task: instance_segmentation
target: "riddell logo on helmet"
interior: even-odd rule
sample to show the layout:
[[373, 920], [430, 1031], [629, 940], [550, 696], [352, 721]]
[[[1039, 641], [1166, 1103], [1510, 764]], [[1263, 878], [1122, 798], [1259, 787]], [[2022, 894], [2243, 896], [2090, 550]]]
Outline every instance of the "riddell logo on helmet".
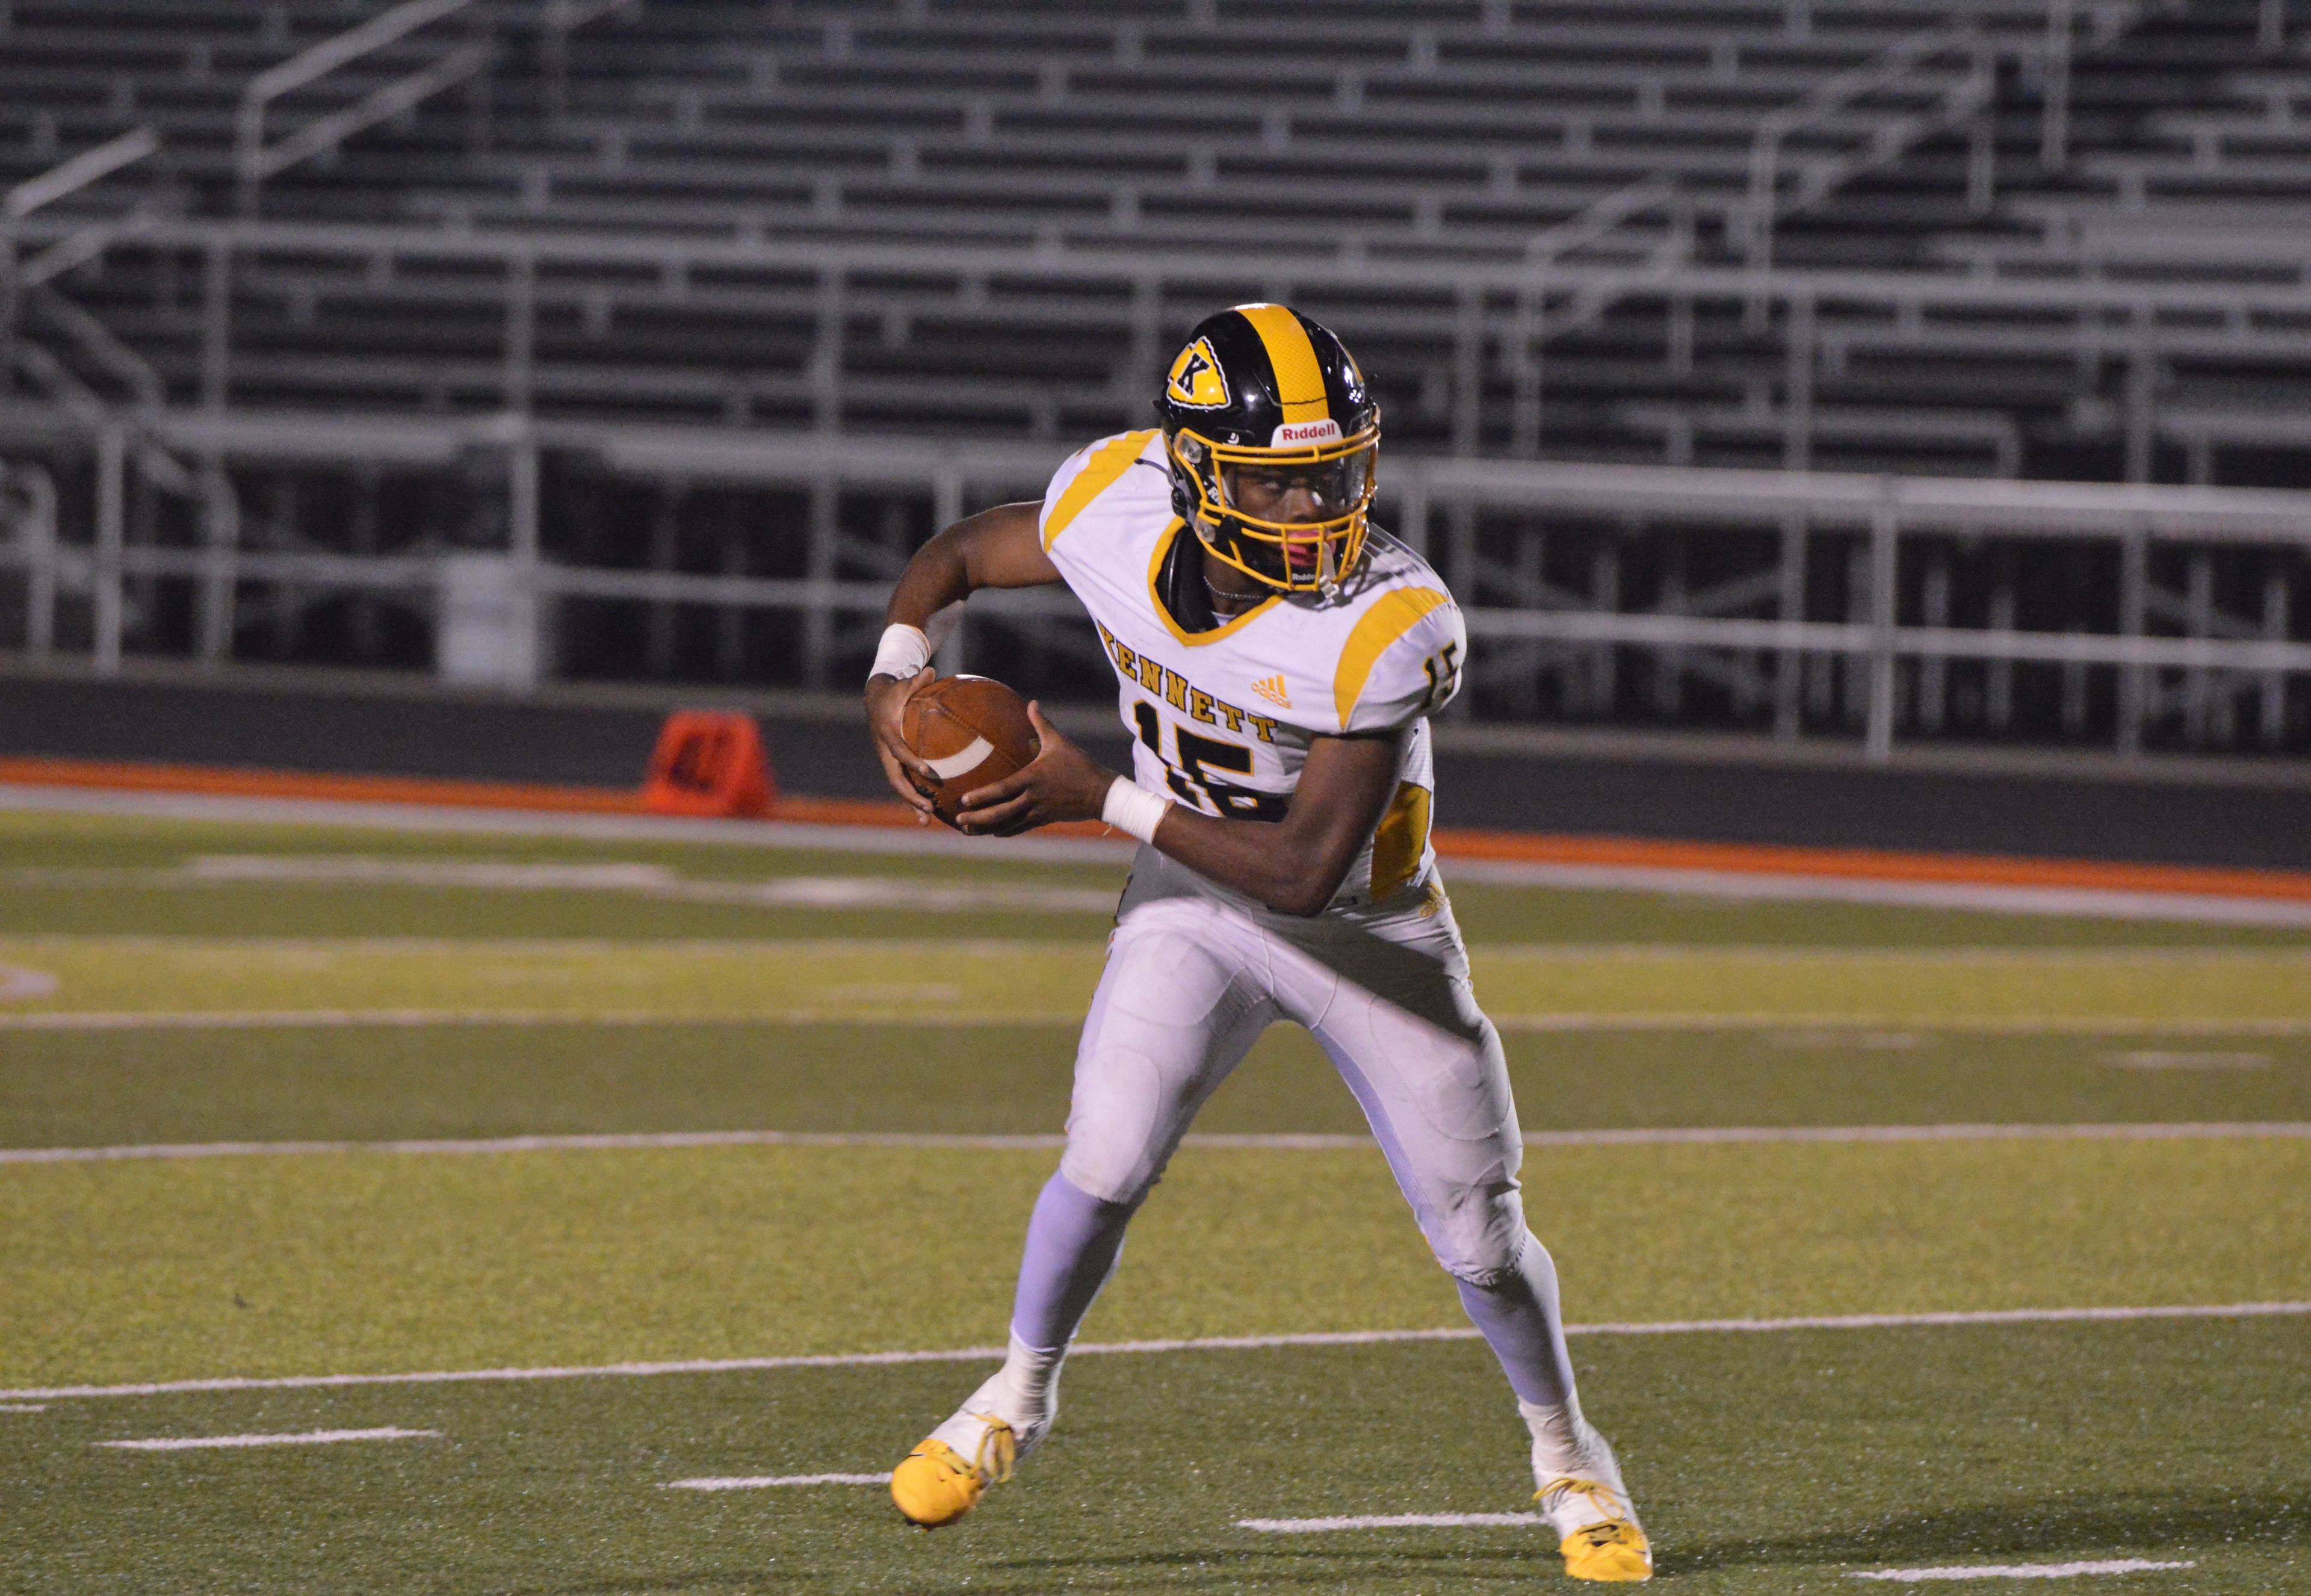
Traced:
[[1306, 423], [1285, 423], [1276, 428], [1272, 436], [1270, 447], [1279, 447], [1339, 441], [1342, 435], [1339, 423], [1330, 419]]

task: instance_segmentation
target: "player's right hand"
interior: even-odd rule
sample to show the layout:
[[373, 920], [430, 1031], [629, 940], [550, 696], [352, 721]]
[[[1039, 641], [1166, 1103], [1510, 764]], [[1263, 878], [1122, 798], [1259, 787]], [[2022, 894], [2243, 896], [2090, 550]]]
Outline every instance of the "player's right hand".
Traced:
[[917, 789], [916, 781], [934, 786], [939, 778], [908, 746], [902, 732], [905, 705], [914, 693], [937, 679], [937, 672], [927, 665], [910, 680], [880, 675], [869, 678], [864, 693], [867, 719], [887, 779], [895, 793], [918, 813], [918, 824], [929, 824], [932, 814], [931, 802]]

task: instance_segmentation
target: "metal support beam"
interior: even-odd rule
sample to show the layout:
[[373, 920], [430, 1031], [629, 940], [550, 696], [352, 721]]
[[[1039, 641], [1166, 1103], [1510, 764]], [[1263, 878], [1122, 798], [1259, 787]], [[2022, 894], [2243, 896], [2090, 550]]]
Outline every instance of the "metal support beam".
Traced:
[[[2215, 636], [2214, 571], [2211, 555], [2204, 549], [2193, 551], [2187, 560], [2185, 603], [2185, 634], [2194, 637]], [[2213, 717], [2213, 681], [2205, 667], [2187, 668], [2183, 674], [2182, 696], [2185, 739], [2195, 746], [2206, 740]]]
[[[1605, 613], [1618, 612], [1620, 601], [1622, 536], [1617, 535], [1602, 540], [1592, 560], [1592, 602], [1596, 610]], [[1610, 714], [1617, 704], [1618, 693], [1618, 654], [1614, 645], [1609, 641], [1592, 645], [1588, 657], [1590, 711], [1600, 718]]]
[[[2013, 717], [2013, 665], [2011, 659], [2003, 656], [1991, 658], [1985, 664], [1984, 719], [1989, 730], [2001, 733], [2010, 727]], [[2016, 630], [2018, 602], [2011, 559], [1993, 555], [1993, 582], [1986, 620], [1992, 636], [2002, 640]]]
[[1481, 453], [1484, 333], [1482, 292], [1469, 288], [1460, 294], [1453, 337], [1452, 442], [1455, 452], [1468, 457]]
[[513, 257], [507, 264], [508, 283], [504, 335], [505, 365], [501, 399], [508, 412], [525, 415], [532, 408], [535, 383], [535, 344], [536, 306], [536, 263], [534, 256], [525, 253]]
[[1669, 300], [1666, 360], [1670, 376], [1678, 379], [1689, 379], [1695, 372], [1696, 303], [1694, 294], [1685, 292], [1672, 294]]
[[528, 634], [529, 668], [527, 687], [552, 675], [551, 662], [545, 655], [552, 631], [551, 597], [542, 582], [542, 458], [537, 439], [526, 430], [514, 441], [509, 452], [508, 469], [510, 550], [513, 563], [515, 603], [519, 624]]
[[[933, 503], [932, 525], [934, 535], [964, 518], [964, 485], [961, 474], [950, 467], [935, 472], [932, 484]], [[943, 673], [950, 675], [964, 673], [970, 652], [970, 628], [964, 606], [957, 606], [946, 635], [937, 641], [934, 662]]]
[[229, 403], [231, 321], [231, 281], [232, 250], [230, 243], [221, 238], [210, 240], [203, 251], [203, 285], [200, 373], [200, 395], [204, 408], [222, 412]]
[[1538, 333], [1538, 323], [1547, 303], [1545, 280], [1537, 275], [1531, 292], [1518, 295], [1507, 348], [1513, 379], [1511, 453], [1521, 458], [1538, 458], [1542, 442], [1545, 345]]
[[1995, 201], [1997, 153], [1995, 105], [1979, 113], [1969, 125], [1967, 148], [1967, 206], [1970, 214], [1977, 216], [1990, 214]]
[[[1916, 717], [1920, 730], [1930, 736], [1940, 733], [1946, 723], [1949, 705], [1948, 660], [1934, 655], [1922, 659], [1917, 669]], [[1950, 619], [1952, 581], [1949, 556], [1946, 549], [1937, 547], [1924, 570], [1920, 618], [1925, 627], [1937, 630], [1948, 628]]]
[[56, 603], [58, 585], [58, 538], [57, 493], [53, 478], [44, 468], [22, 467], [1, 475], [25, 502], [19, 522], [25, 548], [26, 575], [25, 647], [28, 657], [36, 661], [47, 659], [53, 652]]
[[1896, 640], [1898, 517], [1890, 490], [1872, 512], [1870, 542], [1869, 623], [1871, 634], [1865, 755], [1875, 763], [1891, 760], [1896, 714]]
[[[2287, 555], [2274, 552], [2266, 573], [2263, 598], [2262, 635], [2266, 641], [2285, 641], [2289, 633], [2289, 589]], [[2282, 741], [2285, 730], [2287, 678], [2280, 672], [2269, 672], [2261, 676], [2259, 732], [2264, 745], [2274, 746]]]
[[[2119, 604], [2119, 632], [2132, 641], [2144, 636], [2149, 599], [2148, 537], [2138, 528], [2131, 528], [2122, 536]], [[2116, 711], [2115, 744], [2120, 754], [2130, 756], [2141, 754], [2150, 683], [2147, 667], [2131, 664], [2119, 670]]]
[[112, 421], [98, 430], [96, 461], [96, 536], [93, 567], [93, 666], [100, 675], [116, 674], [121, 665], [125, 621], [124, 563], [127, 455], [127, 437], [125, 426]]
[[1812, 294], [1800, 294], [1791, 300], [1785, 333], [1783, 468], [1797, 471], [1810, 470], [1812, 461], [1815, 375], [1818, 355], [1816, 302]]
[[830, 266], [821, 268], [817, 288], [816, 336], [809, 375], [815, 426], [821, 432], [834, 432], [843, 425], [843, 349], [848, 301], [846, 275], [840, 266]]
[[2160, 356], [2155, 341], [2155, 310], [2147, 303], [2135, 305], [2131, 315], [2131, 344], [2126, 369], [2124, 410], [2126, 481], [2145, 484], [2153, 478], [2157, 393], [2159, 384]]
[[[1779, 591], [1776, 607], [1777, 618], [1786, 622], [1802, 622], [1805, 611], [1809, 526], [1804, 516], [1790, 516], [1782, 520], [1779, 539]], [[1801, 732], [1802, 716], [1800, 695], [1802, 656], [1793, 650], [1782, 650], [1776, 657], [1774, 689], [1775, 738], [1783, 741], [1794, 741]]]
[[2040, 164], [2048, 172], [2059, 170], [2068, 165], [2070, 134], [2070, 80], [2074, 36], [2074, 0], [2049, 0], [2043, 69]]
[[[683, 491], [677, 483], [664, 484], [653, 520], [649, 552], [649, 569], [653, 572], [675, 572], [678, 568], [678, 535]], [[644, 666], [652, 676], [661, 678], [671, 676], [675, 660], [675, 606], [669, 599], [656, 599], [647, 603], [644, 623]]]
[[[833, 478], [822, 476], [810, 485], [807, 526], [807, 578], [813, 585], [833, 586], [837, 570], [839, 484]], [[832, 679], [834, 615], [830, 607], [815, 606], [805, 613], [803, 627], [803, 663], [807, 682], [815, 688], [827, 686]]]
[[222, 459], [213, 454], [200, 466], [206, 484], [203, 497], [201, 532], [205, 560], [198, 582], [196, 647], [199, 658], [205, 664], [218, 664], [231, 658], [235, 624], [236, 581], [234, 565], [240, 533], [238, 495]]

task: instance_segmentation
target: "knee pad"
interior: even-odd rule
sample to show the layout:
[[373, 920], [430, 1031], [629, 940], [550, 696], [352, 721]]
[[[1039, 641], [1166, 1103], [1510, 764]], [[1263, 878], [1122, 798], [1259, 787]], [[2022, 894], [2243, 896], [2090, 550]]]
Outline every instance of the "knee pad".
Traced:
[[1497, 1181], [1458, 1190], [1444, 1209], [1424, 1211], [1419, 1217], [1423, 1231], [1440, 1266], [1456, 1279], [1480, 1289], [1492, 1289], [1519, 1272], [1528, 1235], [1519, 1188], [1513, 1178], [1504, 1175]]
[[1165, 1106], [1170, 1095], [1161, 1068], [1145, 1052], [1129, 1046], [1103, 1045], [1096, 1060], [1079, 1060], [1076, 1089], [1066, 1129], [1067, 1141], [1059, 1173], [1077, 1190], [1102, 1201], [1136, 1206], [1157, 1181], [1180, 1133]]

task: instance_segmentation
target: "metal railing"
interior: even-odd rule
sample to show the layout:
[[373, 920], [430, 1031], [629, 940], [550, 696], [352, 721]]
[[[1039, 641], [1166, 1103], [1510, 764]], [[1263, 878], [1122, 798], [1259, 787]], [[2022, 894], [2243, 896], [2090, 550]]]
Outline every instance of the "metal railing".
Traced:
[[[486, 72], [494, 51], [480, 0], [406, 0], [398, 5], [256, 74], [243, 89], [236, 112], [234, 157], [238, 204], [244, 215], [255, 214], [262, 181], [295, 164], [337, 148], [346, 137], [409, 109], [446, 89]], [[481, 20], [475, 38], [445, 52], [422, 67], [378, 88], [344, 108], [312, 119], [274, 144], [266, 143], [266, 117], [275, 101], [461, 12]]]
[[[147, 248], [193, 252], [204, 296], [197, 393], [202, 403], [230, 408], [240, 388], [242, 354], [230, 336], [238, 273], [261, 274], [267, 257], [356, 264], [366, 288], [387, 291], [441, 264], [495, 266], [493, 283], [460, 272], [457, 292], [498, 307], [501, 331], [496, 352], [458, 360], [460, 384], [491, 390], [484, 402], [520, 413], [534, 408], [542, 382], [598, 404], [615, 396], [616, 373], [593, 362], [560, 373], [536, 336], [545, 312], [587, 312], [595, 295], [646, 308], [685, 301], [693, 278], [711, 278], [721, 314], [762, 317], [808, 314], [817, 329], [809, 359], [786, 370], [730, 377], [744, 390], [804, 403], [818, 431], [840, 430], [859, 378], [850, 371], [844, 327], [857, 319], [970, 310], [990, 280], [1047, 283], [1068, 290], [1068, 326], [1081, 331], [1085, 306], [1097, 301], [1129, 353], [1112, 377], [1118, 414], [1138, 414], [1164, 339], [1194, 319], [1174, 306], [1208, 305], [1225, 293], [1286, 299], [1405, 289], [1427, 304], [1366, 305], [1344, 327], [1434, 344], [1445, 356], [1455, 452], [1480, 453], [1490, 380], [1513, 389], [1512, 451], [1535, 452], [1544, 372], [1535, 347], [1583, 303], [1643, 294], [1662, 301], [1661, 359], [1667, 377], [1691, 376], [1696, 306], [1741, 315], [1763, 301], [1782, 327], [1785, 369], [1773, 416], [1784, 431], [1784, 464], [1812, 464], [1814, 373], [1857, 353], [1933, 349], [2110, 362], [2129, 372], [2116, 415], [2132, 476], [2147, 476], [2165, 363], [2176, 353], [2311, 352], [2298, 331], [2311, 317], [2311, 283], [1985, 280], [1943, 274], [1774, 268], [1761, 282], [1745, 268], [1645, 261], [1622, 266], [1365, 261], [1243, 253], [1220, 266], [1200, 255], [1026, 254], [994, 248], [440, 232], [407, 228], [150, 218], [137, 231]], [[35, 216], [0, 229], [30, 245], [69, 231]], [[1962, 318], [1968, 311], [1993, 318], [1972, 344]], [[789, 280], [786, 286], [746, 288], [750, 273]], [[610, 274], [603, 285], [582, 280], [595, 267]]]
[[[16, 224], [35, 213], [156, 154], [161, 144], [151, 126], [139, 126], [71, 157], [10, 188], [0, 200], [0, 345], [12, 338], [23, 294], [78, 265], [97, 258], [121, 237], [126, 224], [118, 220], [77, 226], [28, 259], [19, 258]], [[7, 361], [0, 358], [0, 386], [8, 379]], [[146, 218], [144, 206], [130, 212], [136, 222]]]
[[[1891, 46], [1867, 67], [1833, 77], [1793, 106], [1767, 114], [1752, 140], [1747, 196], [1740, 220], [1743, 256], [1756, 271], [1770, 267], [1776, 222], [1784, 211], [1808, 207], [1862, 170], [1888, 163], [1925, 137], [1968, 120], [1993, 101], [1998, 47], [1970, 22], [1912, 36]], [[1829, 123], [1867, 96], [1912, 89], [1932, 64], [1953, 57], [1966, 59], [1965, 74], [1941, 89], [1932, 112], [1883, 118], [1872, 127], [1862, 152], [1803, 163], [1793, 192], [1783, 194], [1783, 171], [1792, 139]]]
[[[53, 279], [102, 253], [156, 219], [154, 205], [141, 198], [119, 216], [74, 227], [28, 259], [18, 260], [15, 225], [41, 209], [160, 153], [160, 140], [150, 126], [135, 129], [72, 157], [10, 189], [0, 207], [10, 227], [0, 231], [0, 396], [13, 397], [20, 375], [75, 420], [93, 442], [97, 464], [94, 655], [99, 669], [118, 668], [125, 620], [127, 499], [131, 471], [154, 490], [194, 500], [205, 526], [222, 527], [237, 521], [237, 504], [229, 478], [215, 462], [192, 466], [174, 453], [153, 425], [167, 396], [160, 372], [99, 319], [52, 286]], [[57, 535], [53, 479], [23, 467], [15, 477], [31, 484], [33, 534], [22, 545], [28, 565], [26, 647], [35, 658], [52, 648], [57, 588], [65, 556]], [[123, 391], [120, 397], [107, 397], [29, 333], [35, 318], [92, 369]]]
[[[1864, 747], [1872, 760], [1890, 758], [1897, 735], [1900, 662], [2038, 663], [2118, 672], [2117, 746], [2138, 750], [2159, 672], [2199, 673], [2262, 694], [2267, 728], [2278, 724], [2289, 679], [2311, 678], [2311, 641], [2276, 635], [2157, 635], [2143, 575], [2153, 549], [2264, 548], [2311, 558], [2311, 493], [2280, 491], [1886, 476], [1397, 457], [1383, 478], [1389, 523], [1466, 593], [1469, 632], [1479, 643], [1634, 647], [1660, 653], [1850, 660], [1862, 681]], [[507, 461], [511, 583], [543, 614], [573, 597], [783, 612], [829, 652], [868, 636], [888, 595], [885, 581], [838, 577], [842, 540], [830, 508], [838, 493], [870, 489], [929, 497], [937, 520], [1042, 485], [1058, 452], [1032, 446], [524, 421], [342, 423], [175, 412], [161, 419], [159, 432], [177, 448], [222, 460], [455, 460], [476, 447], [502, 451]], [[1809, 618], [1802, 584], [1769, 615], [1483, 603], [1481, 582], [1459, 576], [1454, 526], [1461, 517], [1501, 511], [1673, 526], [1701, 538], [1771, 529], [1794, 540], [1799, 571], [1810, 538], [1841, 537], [1859, 551], [1843, 618]], [[786, 578], [604, 568], [550, 559], [538, 485], [543, 455], [563, 449], [596, 458], [615, 474], [709, 484], [804, 488], [815, 507], [794, 533], [809, 545], [807, 576]], [[274, 582], [436, 601], [450, 570], [446, 550], [379, 556], [243, 549], [228, 537], [196, 548], [124, 545], [116, 512], [100, 518], [94, 545], [0, 545], [0, 563], [27, 571], [35, 591], [93, 598], [99, 669], [118, 666], [122, 584], [140, 579], [184, 578], [228, 596], [242, 584]], [[1919, 539], [2020, 537], [2115, 548], [2128, 576], [2116, 631], [2089, 632], [1905, 623], [1900, 602]], [[972, 616], [1037, 625], [1075, 613], [1071, 599], [1054, 589], [974, 599]], [[99, 439], [100, 467], [118, 475], [121, 445]]]
[[161, 143], [151, 126], [140, 126], [83, 152], [11, 188], [0, 204], [0, 213], [11, 219], [22, 218], [157, 153]]
[[58, 548], [57, 497], [53, 475], [39, 466], [0, 464], [0, 529], [8, 535], [0, 543], [0, 561], [13, 554], [26, 573], [25, 594], [24, 647], [28, 658], [45, 661], [52, 653], [59, 563]]
[[[482, 0], [408, 0], [253, 76], [243, 90], [236, 112], [234, 159], [238, 204], [242, 214], [255, 215], [264, 181], [305, 161], [333, 152], [354, 134], [399, 116], [458, 83], [483, 79], [497, 57], [494, 10]], [[471, 21], [471, 37], [408, 73], [374, 89], [349, 105], [315, 118], [268, 144], [266, 129], [268, 114], [277, 102], [418, 33], [463, 14]], [[571, 31], [635, 4], [635, 0], [544, 0], [539, 17], [551, 112], [557, 119], [567, 111], [568, 43]]]

